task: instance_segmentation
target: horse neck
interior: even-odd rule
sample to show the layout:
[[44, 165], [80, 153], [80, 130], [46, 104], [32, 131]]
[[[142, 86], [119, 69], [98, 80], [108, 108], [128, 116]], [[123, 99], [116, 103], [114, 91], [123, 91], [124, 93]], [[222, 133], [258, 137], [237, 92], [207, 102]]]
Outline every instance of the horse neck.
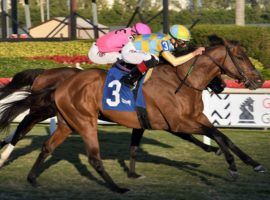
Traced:
[[[206, 88], [209, 83], [213, 80], [213, 78], [220, 74], [220, 68], [208, 57], [204, 55], [202, 55], [197, 58], [194, 58], [184, 64], [180, 66], [177, 67], [182, 69], [178, 70], [181, 71], [181, 77], [184, 77], [188, 72], [191, 66], [193, 65], [193, 69], [188, 78], [187, 79], [187, 83], [193, 87], [198, 89], [202, 89]], [[209, 55], [210, 56], [218, 63], [222, 64], [225, 54], [225, 52], [221, 50], [223, 46], [219, 46], [211, 48], [210, 48], [206, 50], [205, 54]]]

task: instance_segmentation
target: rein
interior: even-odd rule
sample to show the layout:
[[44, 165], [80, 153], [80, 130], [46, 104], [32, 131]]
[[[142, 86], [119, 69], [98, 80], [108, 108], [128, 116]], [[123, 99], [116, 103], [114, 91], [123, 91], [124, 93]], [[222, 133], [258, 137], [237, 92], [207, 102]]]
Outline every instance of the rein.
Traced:
[[191, 73], [197, 60], [198, 60], [198, 57], [196, 57], [193, 62], [191, 66], [190, 66], [188, 71], [183, 80], [182, 80], [177, 71], [178, 70], [178, 66], [176, 69], [176, 74], [177, 78], [180, 80], [180, 83], [175, 92], [175, 94], [181, 89], [183, 85], [187, 85], [186, 86], [191, 88], [195, 90], [202, 91], [204, 90], [198, 89], [196, 88], [187, 83], [186, 80]]
[[228, 50], [229, 55], [233, 62], [235, 67], [236, 67], [237, 70], [240, 75], [242, 76], [243, 80], [242, 80], [244, 83], [248, 81], [251, 82], [245, 75], [243, 71], [236, 60], [235, 59], [235, 58], [232, 54], [230, 50], [230, 49], [231, 48], [226, 46], [227, 52]]
[[[228, 54], [230, 57], [236, 69], [243, 79], [242, 81], [245, 82], [250, 80], [245, 76], [243, 71], [236, 60], [235, 59], [230, 49], [230, 47], [224, 45], [226, 52], [223, 62], [220, 64], [211, 56], [207, 54], [202, 54], [207, 57], [224, 72], [226, 72], [232, 75], [229, 71], [224, 68], [224, 64]], [[186, 82], [186, 80], [191, 73], [193, 69], [195, 64], [199, 57], [196, 57], [193, 62], [184, 78], [182, 80], [177, 71], [178, 71], [178, 66], [176, 69], [176, 75], [177, 77], [180, 81], [180, 83], [175, 92], [175, 94], [181, 89], [183, 85], [185, 85], [190, 88], [199, 91], [203, 91], [203, 89], [199, 89], [192, 86]]]

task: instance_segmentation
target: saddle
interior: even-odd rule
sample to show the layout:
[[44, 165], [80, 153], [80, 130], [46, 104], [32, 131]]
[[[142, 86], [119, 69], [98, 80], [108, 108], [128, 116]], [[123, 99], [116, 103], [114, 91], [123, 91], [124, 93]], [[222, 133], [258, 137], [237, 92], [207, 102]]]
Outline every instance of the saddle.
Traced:
[[[136, 65], [134, 64], [125, 63], [124, 61], [120, 61], [116, 63], [115, 62], [115, 67], [116, 67], [125, 72], [128, 72], [129, 73], [133, 67], [136, 67]], [[151, 68], [145, 73], [144, 78], [144, 82], [142, 83], [146, 83], [150, 78], [152, 74], [153, 70], [153, 68]]]

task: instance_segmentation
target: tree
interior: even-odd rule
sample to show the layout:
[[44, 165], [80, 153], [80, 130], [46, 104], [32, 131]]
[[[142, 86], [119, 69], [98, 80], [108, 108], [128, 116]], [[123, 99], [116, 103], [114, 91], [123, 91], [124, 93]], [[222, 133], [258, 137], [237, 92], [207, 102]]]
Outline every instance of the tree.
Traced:
[[240, 26], [244, 26], [245, 24], [245, 0], [236, 0], [235, 18], [235, 24]]

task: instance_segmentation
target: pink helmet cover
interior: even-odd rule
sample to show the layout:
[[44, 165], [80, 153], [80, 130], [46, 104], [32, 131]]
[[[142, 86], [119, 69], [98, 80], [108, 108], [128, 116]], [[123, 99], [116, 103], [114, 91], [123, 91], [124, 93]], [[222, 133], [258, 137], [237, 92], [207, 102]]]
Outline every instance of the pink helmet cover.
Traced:
[[151, 34], [152, 32], [150, 27], [146, 24], [139, 22], [140, 23], [136, 23], [132, 28], [132, 31], [138, 34]]

